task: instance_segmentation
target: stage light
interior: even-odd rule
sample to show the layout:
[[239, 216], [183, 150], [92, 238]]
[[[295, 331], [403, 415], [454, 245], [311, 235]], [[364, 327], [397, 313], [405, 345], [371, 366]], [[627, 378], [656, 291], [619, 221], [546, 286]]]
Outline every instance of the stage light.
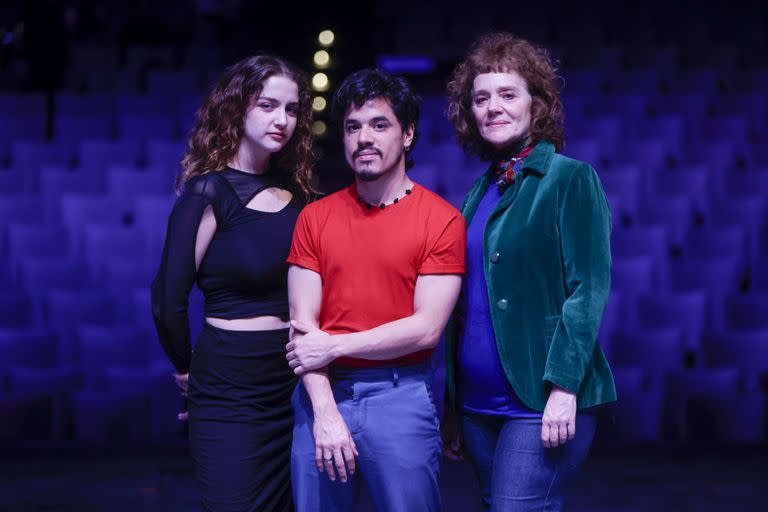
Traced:
[[327, 106], [327, 102], [325, 98], [321, 96], [317, 96], [313, 98], [312, 107], [314, 111], [319, 112], [323, 111], [326, 107]]
[[319, 91], [324, 91], [328, 90], [329, 85], [329, 81], [328, 76], [324, 73], [316, 73], [312, 78], [312, 89]]
[[318, 50], [314, 55], [313, 59], [315, 66], [321, 69], [324, 69], [328, 67], [330, 63], [330, 55], [327, 51], [323, 50]]
[[325, 134], [327, 130], [327, 127], [324, 121], [318, 120], [313, 123], [313, 128], [312, 126], [313, 131], [316, 136], [321, 136]]
[[321, 45], [325, 47], [329, 47], [333, 42], [335, 38], [334, 33], [330, 30], [323, 30], [318, 36], [318, 40]]

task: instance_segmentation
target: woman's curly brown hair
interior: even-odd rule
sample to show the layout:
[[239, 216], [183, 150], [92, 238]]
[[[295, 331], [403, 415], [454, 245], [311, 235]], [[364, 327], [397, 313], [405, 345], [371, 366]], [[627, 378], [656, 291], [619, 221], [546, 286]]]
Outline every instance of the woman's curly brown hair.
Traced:
[[549, 140], [559, 152], [564, 146], [563, 109], [557, 85], [558, 78], [557, 71], [546, 50], [510, 33], [500, 32], [482, 35], [474, 44], [468, 56], [454, 69], [452, 77], [447, 86], [448, 94], [447, 115], [455, 130], [458, 142], [467, 154], [476, 154], [486, 161], [492, 158], [495, 150], [480, 136], [471, 108], [472, 90], [474, 80], [477, 74], [515, 71], [525, 80], [532, 98], [530, 135], [533, 141]]
[[194, 125], [189, 137], [186, 153], [181, 163], [183, 169], [177, 178], [177, 187], [180, 191], [188, 181], [195, 177], [209, 172], [223, 170], [237, 154], [244, 131], [244, 121], [248, 110], [263, 89], [264, 81], [273, 76], [284, 76], [298, 84], [299, 105], [295, 130], [288, 143], [282, 150], [270, 156], [270, 165], [288, 170], [299, 191], [307, 198], [316, 193], [311, 184], [312, 167], [315, 162], [313, 143], [311, 93], [305, 76], [282, 58], [269, 55], [259, 55], [246, 58], [229, 67], [209, 94], [196, 114]]

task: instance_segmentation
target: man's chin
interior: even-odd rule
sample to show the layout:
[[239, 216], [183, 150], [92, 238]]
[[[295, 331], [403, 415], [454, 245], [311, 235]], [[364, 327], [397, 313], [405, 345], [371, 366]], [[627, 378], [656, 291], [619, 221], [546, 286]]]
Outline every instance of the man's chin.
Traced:
[[380, 178], [380, 174], [374, 171], [368, 170], [364, 170], [360, 171], [356, 171], [356, 177], [362, 181], [369, 182], [375, 181]]

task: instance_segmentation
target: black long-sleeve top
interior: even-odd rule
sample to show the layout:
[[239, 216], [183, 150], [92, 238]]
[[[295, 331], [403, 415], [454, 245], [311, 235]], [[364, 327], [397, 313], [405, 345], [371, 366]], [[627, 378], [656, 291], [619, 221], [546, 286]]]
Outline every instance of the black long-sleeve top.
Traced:
[[[205, 298], [205, 316], [228, 319], [245, 318], [263, 315], [288, 316], [286, 257], [290, 248], [292, 232], [302, 204], [295, 193], [288, 205], [278, 212], [266, 212], [247, 208], [248, 203], [261, 191], [272, 186], [291, 190], [283, 172], [274, 171], [262, 176], [227, 168], [221, 171], [204, 174], [189, 181], [170, 214], [160, 268], [151, 286], [152, 311], [160, 342], [177, 371], [181, 373], [188, 373], [191, 357], [191, 348], [188, 312], [189, 292], [196, 281]], [[216, 230], [197, 271], [195, 260], [196, 238], [202, 216], [207, 206], [211, 206], [216, 222]]]

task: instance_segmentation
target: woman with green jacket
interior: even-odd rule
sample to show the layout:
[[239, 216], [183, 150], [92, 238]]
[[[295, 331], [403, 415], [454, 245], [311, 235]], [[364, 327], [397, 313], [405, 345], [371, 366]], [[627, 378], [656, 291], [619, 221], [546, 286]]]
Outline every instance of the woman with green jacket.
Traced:
[[463, 441], [477, 473], [486, 506], [497, 511], [561, 510], [565, 485], [586, 459], [597, 424], [591, 408], [617, 399], [611, 371], [596, 339], [610, 289], [610, 211], [597, 175], [591, 165], [558, 154], [564, 145], [562, 110], [555, 69], [546, 51], [507, 32], [481, 36], [466, 59], [458, 65], [448, 86], [449, 99], [448, 114], [464, 150], [492, 163], [487, 172], [476, 181], [461, 207], [467, 222], [467, 275], [460, 305], [447, 332], [447, 391], [449, 416], [460, 418], [458, 422], [445, 421], [446, 456], [457, 457]]

